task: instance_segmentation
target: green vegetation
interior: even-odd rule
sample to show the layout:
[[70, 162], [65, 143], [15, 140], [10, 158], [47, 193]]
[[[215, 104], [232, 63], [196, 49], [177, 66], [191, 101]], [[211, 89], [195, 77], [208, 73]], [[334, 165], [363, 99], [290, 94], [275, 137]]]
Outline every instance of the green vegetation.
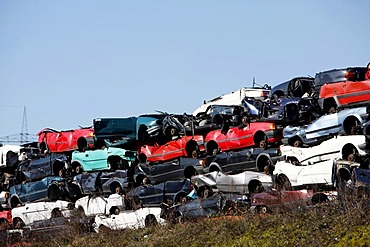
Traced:
[[346, 205], [333, 203], [329, 205], [321, 205], [317, 207], [292, 211], [279, 212], [272, 214], [259, 214], [247, 213], [241, 216], [229, 216], [203, 219], [196, 222], [190, 222], [179, 224], [135, 230], [112, 231], [108, 230], [103, 232], [86, 234], [75, 233], [65, 234], [61, 238], [55, 237], [50, 241], [41, 243], [34, 242], [35, 246], [111, 246], [203, 246], [289, 246], [370, 246], [370, 213], [369, 207], [364, 207], [359, 204]]

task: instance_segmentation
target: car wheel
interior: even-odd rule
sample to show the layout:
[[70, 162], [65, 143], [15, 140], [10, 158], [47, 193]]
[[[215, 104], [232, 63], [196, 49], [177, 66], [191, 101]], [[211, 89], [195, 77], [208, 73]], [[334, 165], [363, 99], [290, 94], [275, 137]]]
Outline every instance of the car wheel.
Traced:
[[268, 136], [264, 135], [261, 137], [263, 138], [259, 137], [257, 143], [257, 147], [261, 148], [262, 149], [266, 149], [268, 145], [266, 144], [268, 144], [267, 137]]
[[277, 179], [276, 183], [277, 181], [277, 189], [280, 190], [288, 190], [286, 191], [292, 190], [292, 187], [288, 177], [286, 175], [282, 174], [280, 175], [278, 175]]
[[87, 140], [84, 138], [79, 138], [77, 142], [77, 145], [78, 151], [83, 152], [87, 150]]
[[58, 208], [56, 208], [52, 210], [51, 214], [51, 218], [58, 218], [63, 217], [63, 215], [60, 209]]
[[26, 225], [25, 224], [24, 221], [20, 218], [16, 218], [14, 219], [13, 220], [13, 228], [17, 229], [22, 228]]
[[16, 197], [12, 197], [14, 198], [11, 198], [10, 202], [11, 206], [11, 208], [15, 208], [21, 205], [21, 204], [20, 200]]
[[295, 141], [294, 139], [293, 146], [296, 147], [302, 147], [302, 143], [303, 144], [301, 140], [300, 139], [296, 139]]
[[154, 215], [150, 214], [145, 218], [145, 227], [150, 227], [157, 226], [158, 224], [157, 220]]
[[345, 129], [345, 133], [348, 135], [355, 135], [359, 133], [360, 128], [361, 124], [358, 119], [351, 119], [350, 121], [346, 123]]
[[4, 218], [1, 218], [0, 221], [0, 232], [5, 230], [9, 229], [10, 226], [8, 220]]
[[197, 191], [197, 197], [200, 198], [208, 198], [212, 196], [213, 195], [213, 191], [211, 187], [207, 186], [201, 186], [203, 187], [199, 187]]
[[219, 150], [218, 144], [215, 142], [209, 142], [207, 145], [207, 153], [210, 155], [214, 155], [218, 154]]
[[81, 218], [86, 217], [85, 211], [84, 210], [82, 206], [79, 206], [77, 209], [77, 216]]
[[83, 170], [81, 165], [77, 165], [75, 168], [75, 172], [76, 174], [80, 174], [84, 171]]
[[50, 186], [48, 190], [48, 199], [51, 201], [58, 201], [56, 200], [60, 199], [60, 189], [58, 187], [54, 186]]

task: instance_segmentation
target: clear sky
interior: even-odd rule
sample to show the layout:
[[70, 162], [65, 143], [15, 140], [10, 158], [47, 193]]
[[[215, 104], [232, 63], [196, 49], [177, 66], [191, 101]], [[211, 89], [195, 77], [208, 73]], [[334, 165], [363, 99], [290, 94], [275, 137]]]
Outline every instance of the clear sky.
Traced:
[[257, 1], [251, 0], [229, 1], [208, 0], [164, 1], [117, 0], [101, 1], [89, 0], [37, 1], [22, 1], [0, 0], [0, 137], [21, 133], [24, 106], [26, 106], [28, 133], [35, 134], [44, 127], [63, 130], [92, 125], [93, 118], [103, 117], [130, 117], [159, 110], [171, 113], [190, 113], [204, 101], [252, 84], [253, 77], [262, 85], [266, 83], [273, 86], [297, 76], [314, 76], [316, 72], [336, 68], [343, 68], [351, 66], [365, 66], [370, 60], [369, 0], [301, 0]]

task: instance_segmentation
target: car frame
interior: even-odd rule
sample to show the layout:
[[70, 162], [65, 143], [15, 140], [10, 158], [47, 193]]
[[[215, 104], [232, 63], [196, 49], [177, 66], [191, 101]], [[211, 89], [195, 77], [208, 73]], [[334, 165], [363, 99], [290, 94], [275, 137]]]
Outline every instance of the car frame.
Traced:
[[81, 198], [76, 201], [74, 206], [77, 211], [77, 215], [81, 217], [89, 216], [102, 215], [108, 215], [116, 213], [125, 210], [126, 204], [124, 196], [117, 194], [112, 194], [107, 197], [100, 195], [92, 195], [86, 196]]

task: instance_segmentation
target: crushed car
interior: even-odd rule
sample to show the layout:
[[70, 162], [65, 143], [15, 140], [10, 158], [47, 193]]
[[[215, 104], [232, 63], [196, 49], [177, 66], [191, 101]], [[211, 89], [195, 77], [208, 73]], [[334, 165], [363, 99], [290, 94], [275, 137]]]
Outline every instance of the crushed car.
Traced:
[[105, 229], [114, 230], [120, 230], [128, 228], [136, 229], [141, 228], [161, 225], [165, 225], [167, 221], [160, 217], [161, 213], [161, 207], [148, 207], [146, 208], [140, 208], [136, 210], [126, 210], [118, 214], [108, 215], [110, 216], [102, 215], [98, 215], [95, 217], [95, 221], [93, 225], [93, 229], [97, 232], [105, 231]]
[[71, 164], [72, 169], [75, 173], [79, 174], [85, 171], [92, 171], [107, 170], [128, 169], [131, 165], [136, 159], [136, 152], [127, 150], [121, 148], [109, 147], [102, 148], [104, 149], [88, 150], [83, 152], [75, 151], [72, 153]]
[[157, 145], [147, 145], [141, 146], [138, 152], [138, 157], [141, 162], [161, 162], [170, 160], [175, 159], [181, 157], [188, 157], [197, 158], [201, 152], [204, 152], [204, 141], [203, 136], [199, 135], [193, 136], [181, 136], [183, 137], [168, 142], [168, 143], [161, 145], [155, 144]]
[[73, 182], [78, 185], [83, 195], [89, 195], [94, 193], [99, 192], [104, 194], [125, 193], [130, 190], [133, 186], [133, 178], [128, 175], [130, 175], [128, 170], [117, 170], [115, 171], [108, 171], [92, 172], [79, 174], [73, 177]]
[[96, 143], [104, 143], [103, 145], [114, 147], [119, 147], [132, 150], [136, 150], [138, 146], [160, 140], [163, 136], [163, 122], [164, 114], [145, 114], [137, 117], [117, 118], [97, 118], [93, 120], [94, 134]]
[[367, 69], [366, 67], [350, 67], [343, 69], [334, 69], [317, 73], [315, 76], [315, 89], [316, 93], [319, 97], [318, 102], [324, 112], [336, 112], [338, 108], [359, 106], [360, 104], [369, 103], [370, 95], [370, 80], [366, 80], [365, 76]]
[[329, 189], [329, 190], [333, 189], [334, 181], [334, 159], [329, 159], [325, 160], [322, 160], [314, 163], [312, 162], [303, 163], [299, 162], [294, 162], [280, 161], [276, 163], [274, 168], [273, 175], [274, 187], [279, 190], [305, 189], [309, 189], [314, 188], [318, 190]]
[[122, 195], [115, 193], [117, 194], [112, 194], [107, 197], [103, 195], [91, 195], [83, 197], [77, 200], [74, 205], [77, 211], [75, 215], [82, 217], [100, 215], [105, 215], [116, 214], [125, 209], [126, 205], [125, 199]]
[[193, 116], [195, 116], [200, 112], [205, 112], [207, 108], [211, 105], [217, 104], [218, 105], [241, 105], [244, 98], [253, 98], [261, 100], [263, 100], [267, 98], [270, 92], [271, 87], [267, 84], [262, 87], [245, 87], [230, 93], [221, 95], [212, 99], [207, 101], [205, 100], [203, 104], [192, 112]]
[[272, 179], [271, 175], [250, 171], [246, 171], [241, 173], [230, 175], [224, 173], [220, 171], [216, 171], [205, 174], [197, 175], [192, 177], [191, 181], [197, 191], [197, 195], [201, 198], [208, 197], [213, 194], [216, 188], [218, 192], [227, 193], [235, 193], [243, 195], [248, 195], [254, 193], [270, 190], [272, 187]]
[[159, 206], [163, 202], [171, 201], [176, 203], [180, 202], [191, 192], [192, 188], [191, 184], [189, 179], [181, 179], [183, 180], [168, 181], [155, 185], [147, 184], [143, 181], [143, 185], [137, 187], [129, 192], [126, 197], [130, 202], [132, 208], [135, 209], [142, 207], [153, 206]]
[[50, 128], [45, 128], [41, 130], [37, 133], [38, 137], [38, 141], [41, 152], [48, 150], [49, 152], [58, 153], [68, 152], [76, 150], [83, 151], [89, 148], [94, 148], [94, 129], [91, 127], [82, 128], [82, 127], [78, 129], [58, 131]]
[[172, 205], [164, 203], [161, 206], [162, 210], [161, 217], [172, 223], [176, 223], [196, 220], [201, 218], [228, 215], [236, 215], [245, 212], [249, 209], [250, 205], [249, 200], [245, 196], [233, 194], [222, 194], [220, 193], [207, 198], [199, 198], [185, 202]]
[[275, 100], [279, 98], [296, 97], [301, 97], [306, 94], [311, 95], [313, 94], [314, 86], [314, 78], [306, 77], [296, 77], [290, 80], [279, 84], [271, 89], [270, 94], [269, 96], [270, 100]]
[[356, 134], [360, 133], [363, 125], [368, 117], [369, 111], [368, 107], [360, 107], [358, 108], [354, 108], [342, 110], [336, 113], [328, 114], [322, 116], [318, 118], [309, 124], [304, 126], [293, 126], [295, 125], [288, 126], [283, 129], [283, 136], [282, 143], [297, 147], [306, 146], [311, 146], [319, 144], [323, 141], [331, 138], [335, 135], [340, 134], [348, 134], [346, 135]]
[[23, 206], [17, 207], [12, 209], [12, 219], [14, 228], [21, 228], [33, 222], [52, 218], [63, 217], [70, 217], [73, 213], [73, 203], [65, 201], [60, 200], [53, 202], [40, 202], [28, 203]]
[[206, 135], [205, 142], [206, 152], [210, 155], [216, 154], [220, 151], [225, 151], [236, 150], [245, 148], [250, 147], [257, 147], [261, 148], [266, 149], [270, 146], [280, 143], [282, 136], [282, 129], [278, 129], [274, 123], [258, 122], [251, 122], [238, 127], [234, 127], [229, 129], [226, 134], [221, 132], [223, 130], [214, 130], [210, 132]]
[[181, 157], [167, 162], [156, 164], [151, 164], [148, 162], [143, 163], [139, 163], [135, 168], [134, 179], [137, 185], [141, 185], [144, 178], [148, 178], [151, 184], [156, 184], [171, 180], [180, 180], [184, 178], [190, 179], [194, 175], [203, 173], [203, 160], [199, 159], [185, 157]]
[[348, 135], [346, 136], [334, 136], [334, 137], [324, 141], [317, 145], [308, 147], [296, 147], [288, 145], [281, 145], [279, 148], [283, 157], [284, 155], [286, 162], [299, 162], [304, 165], [307, 165], [309, 162], [314, 163], [326, 160], [340, 157], [346, 160], [351, 159], [356, 159], [352, 155], [363, 154], [364, 152], [360, 150], [364, 142], [364, 135]]
[[239, 173], [245, 171], [256, 171], [263, 172], [266, 166], [268, 167], [272, 166], [279, 160], [283, 159], [285, 157], [282, 157], [279, 148], [259, 149], [261, 148], [251, 148], [238, 151], [221, 152], [215, 155], [210, 155], [205, 158], [204, 169], [203, 169], [205, 173], [216, 171], [221, 171], [225, 173], [232, 174]]

